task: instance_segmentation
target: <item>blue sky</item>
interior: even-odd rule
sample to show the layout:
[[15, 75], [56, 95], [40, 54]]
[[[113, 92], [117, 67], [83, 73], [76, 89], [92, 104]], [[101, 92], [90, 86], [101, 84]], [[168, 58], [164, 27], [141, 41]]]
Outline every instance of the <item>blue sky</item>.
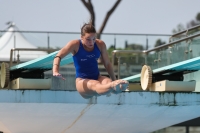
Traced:
[[[104, 31], [104, 32], [115, 33], [113, 32], [122, 33], [141, 33], [164, 34], [171, 34], [173, 29], [180, 23], [181, 23], [185, 26], [189, 21], [195, 18], [197, 13], [200, 12], [200, 7], [199, 9], [200, 1], [198, 0], [144, 0], [122, 0], [122, 1], [116, 10], [112, 15], [109, 20]], [[0, 0], [0, 30], [2, 30], [6, 27], [5, 23], [8, 21], [14, 21], [21, 30], [52, 31], [72, 31], [79, 32], [81, 25], [89, 19], [89, 14], [87, 10], [79, 0]], [[106, 13], [115, 2], [115, 0], [93, 0], [94, 7], [96, 14], [96, 28], [98, 29], [100, 26]]]
[[[172, 30], [177, 27], [177, 25], [181, 23], [185, 26], [190, 21], [195, 18], [197, 14], [200, 10], [199, 6], [200, 4], [200, 0], [135, 0], [122, 0], [116, 10], [111, 16], [104, 30], [104, 33], [138, 33], [145, 34], [143, 33], [156, 34], [172, 34]], [[80, 0], [0, 0], [0, 30], [4, 30], [6, 27], [5, 23], [8, 21], [14, 21], [20, 30], [45, 31], [58, 31], [75, 32], [79, 32], [81, 27], [83, 23], [88, 21], [90, 17], [89, 13]], [[98, 30], [104, 18], [106, 13], [111, 7], [115, 2], [115, 0], [92, 0], [92, 1], [96, 15], [96, 29]]]

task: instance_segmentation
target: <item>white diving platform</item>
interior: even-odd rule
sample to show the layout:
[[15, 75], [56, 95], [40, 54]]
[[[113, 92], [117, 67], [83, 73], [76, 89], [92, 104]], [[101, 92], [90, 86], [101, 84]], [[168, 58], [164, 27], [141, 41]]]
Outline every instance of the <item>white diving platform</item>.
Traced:
[[[120, 133], [122, 132], [131, 133], [135, 132], [140, 133], [144, 133], [151, 132], [177, 124], [189, 120], [200, 117], [200, 94], [195, 92], [151, 92], [147, 91], [133, 92], [123, 92], [119, 94], [112, 94], [109, 96], [94, 97], [89, 99], [83, 99], [77, 91], [57, 90], [33, 90], [21, 89], [17, 90], [3, 89], [0, 92], [0, 131], [7, 133], [17, 133], [26, 132], [30, 133], [43, 132], [53, 133], [57, 132], [66, 133], [107, 133], [105, 132]], [[53, 60], [56, 54], [56, 52], [44, 57], [17, 65], [9, 68], [11, 75], [17, 73], [17, 74], [25, 72], [42, 72], [51, 69]], [[177, 73], [181, 75], [189, 72], [198, 71], [200, 67], [200, 57], [198, 57], [153, 70], [152, 76], [159, 74], [166, 76], [177, 74]], [[141, 73], [140, 74], [124, 78], [126, 80], [136, 82], [140, 82]], [[62, 59], [61, 65], [67, 64], [73, 62], [71, 54]]]
[[[197, 58], [194, 58], [183, 61], [173, 64], [163, 67], [159, 68], [153, 70], [153, 74], [157, 74], [161, 73], [164, 74], [162, 73], [167, 73], [167, 75], [168, 75], [180, 72], [189, 72], [196, 71], [200, 70], [200, 57], [195, 57]], [[124, 78], [124, 80], [126, 80], [134, 82], [140, 82], [140, 80], [141, 74], [136, 74], [138, 75], [135, 75]]]
[[[123, 79], [126, 80], [130, 81], [134, 83], [141, 83], [142, 88], [143, 90], [158, 91], [194, 91], [195, 89], [196, 81], [183, 81], [183, 75], [189, 73], [196, 71], [198, 71], [200, 68], [200, 57], [195, 57], [197, 58], [194, 58], [183, 61], [166, 66], [152, 70], [151, 70], [149, 66], [143, 66], [144, 68], [146, 67], [146, 70], [142, 70], [141, 74], [130, 76]], [[141, 78], [142, 76], [142, 80]]]
[[162, 92], [164, 93], [156, 92], [123, 92], [117, 95], [113, 94], [108, 97], [106, 96], [94, 97], [90, 99], [83, 99], [77, 91], [63, 91], [41, 90], [0, 90], [0, 131], [7, 133], [35, 133], [39, 132], [46, 133], [115, 133], [148, 133], [167, 127], [189, 120], [200, 117], [200, 94], [192, 92], [178, 93]]
[[[56, 51], [52, 53], [36, 59], [19, 64], [14, 66], [8, 67], [8, 64], [4, 63], [1, 64], [1, 84], [2, 88], [6, 88], [7, 87], [13, 89], [50, 89], [51, 83], [51, 79], [44, 79], [44, 72], [52, 69], [54, 57], [57, 55], [58, 51]], [[68, 64], [73, 63], [73, 61], [72, 54], [70, 54], [61, 59], [60, 66], [62, 66]]]

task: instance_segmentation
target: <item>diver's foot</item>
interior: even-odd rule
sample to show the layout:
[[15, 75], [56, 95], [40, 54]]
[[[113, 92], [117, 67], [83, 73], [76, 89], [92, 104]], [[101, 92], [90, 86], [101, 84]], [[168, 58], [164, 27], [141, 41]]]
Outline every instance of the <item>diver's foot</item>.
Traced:
[[113, 89], [112, 93], [116, 94], [121, 93], [121, 92], [126, 90], [129, 84], [129, 82], [125, 80], [115, 80], [117, 81], [113, 81], [112, 84], [112, 89]]
[[127, 80], [126, 82], [122, 84], [122, 91], [124, 91], [128, 89], [129, 83]]

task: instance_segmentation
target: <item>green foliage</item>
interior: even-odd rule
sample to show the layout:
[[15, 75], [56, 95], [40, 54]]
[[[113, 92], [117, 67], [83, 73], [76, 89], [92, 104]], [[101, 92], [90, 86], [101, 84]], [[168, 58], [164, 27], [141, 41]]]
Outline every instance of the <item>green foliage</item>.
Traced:
[[178, 24], [177, 27], [172, 30], [172, 33], [175, 34], [182, 31], [188, 29], [186, 28], [190, 28], [200, 24], [200, 11], [198, 14], [197, 12], [196, 18], [188, 22], [186, 27], [183, 26], [183, 24]]
[[110, 57], [112, 55], [112, 51], [115, 50], [122, 50], [122, 48], [115, 48], [114, 44], [113, 46], [112, 44], [107, 50], [107, 51]]
[[200, 13], [198, 13], [196, 17], [196, 20], [200, 22]]
[[[173, 32], [172, 30], [173, 34], [175, 34], [185, 30], [191, 28], [200, 24], [200, 11], [198, 14], [197, 12], [196, 18], [192, 20], [187, 23], [186, 27], [183, 26], [183, 24], [178, 24], [176, 28], [174, 30], [173, 28]], [[194, 34], [199, 31], [200, 28], [196, 29], [194, 29], [187, 32], [187, 36], [188, 35]], [[180, 39], [182, 35], [180, 35], [178, 36], [175, 37]]]
[[[144, 64], [144, 59], [143, 54], [128, 53], [124, 54], [121, 53], [120, 55], [121, 59], [121, 63], [124, 64], [126, 64], [128, 66], [132, 64], [133, 65], [137, 65], [135, 64], [139, 65]], [[110, 46], [107, 51], [108, 51], [108, 53], [111, 59], [113, 50], [130, 50], [143, 51], [144, 49], [142, 45], [138, 44], [127, 44], [127, 42], [125, 42], [125, 47], [124, 49], [120, 48], [115, 48], [115, 46], [113, 45]], [[116, 57], [114, 63], [116, 66], [118, 62], [117, 63], [117, 59]]]
[[125, 42], [125, 48], [124, 49], [120, 48], [115, 48], [114, 44], [113, 46], [112, 44], [107, 50], [108, 54], [111, 56], [112, 55], [112, 51], [115, 50], [134, 50], [143, 51], [144, 49], [145, 48], [141, 45], [139, 44], [127, 44], [127, 42]]
[[138, 44], [129, 44], [125, 46], [125, 49], [130, 50], [137, 50], [141, 51], [145, 49], [144, 48], [142, 45]]
[[184, 30], [185, 30], [185, 26], [184, 28], [183, 24], [178, 24], [176, 28], [174, 30], [173, 28], [173, 32], [172, 30], [173, 34], [175, 34]]
[[160, 46], [164, 44], [166, 44], [166, 42], [165, 42], [160, 39], [158, 39], [155, 44], [154, 47], [156, 47]]

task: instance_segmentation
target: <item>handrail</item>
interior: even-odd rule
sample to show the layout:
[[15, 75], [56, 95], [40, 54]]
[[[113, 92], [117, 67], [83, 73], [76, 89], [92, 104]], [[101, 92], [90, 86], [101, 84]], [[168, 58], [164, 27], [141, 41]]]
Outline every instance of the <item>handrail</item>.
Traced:
[[189, 31], [200, 27], [200, 25], [196, 25], [198, 26], [195, 26], [186, 30], [184, 30], [175, 34], [174, 34], [170, 37], [174, 37], [181, 34]]
[[[13, 52], [16, 51], [44, 51], [49, 53], [52, 52], [59, 50], [57, 49], [40, 49], [26, 48], [12, 48], [10, 51], [10, 61], [9, 65], [11, 68], [13, 61]], [[19, 61], [19, 60], [18, 59], [18, 61]]]
[[[15, 32], [30, 33], [46, 33], [50, 34], [51, 33], [56, 34], [54, 33], [61, 34], [82, 34], [79, 32], [67, 32], [53, 31], [23, 31], [19, 30], [11, 31], [4, 30], [0, 30], [0, 32]], [[101, 33], [101, 35], [136, 35], [141, 36], [139, 35], [148, 36], [171, 36], [171, 34], [149, 34], [135, 33]]]
[[177, 43], [190, 39], [195, 37], [200, 36], [200, 32], [199, 34], [196, 34], [182, 39], [176, 40], [178, 41], [171, 42], [167, 44], [155, 47], [155, 48], [148, 50], [144, 51], [145, 53], [149, 53], [149, 52], [157, 50], [165, 47], [170, 46]]
[[167, 44], [155, 47], [155, 48], [148, 50], [143, 51], [129, 50], [113, 50], [113, 52], [111, 52], [115, 55], [117, 53], [149, 53], [149, 52], [157, 50], [162, 48], [167, 47], [180, 42], [190, 39], [195, 37], [200, 36], [200, 32], [199, 34], [196, 34], [182, 39], [176, 40], [178, 41], [171, 42]]
[[132, 52], [137, 53], [141, 53], [143, 51], [133, 50], [114, 50], [113, 53], [119, 53], [117, 52], [124, 53], [128, 53]]
[[[118, 53], [138, 53], [136, 54], [141, 53], [145, 53], [143, 51], [129, 50], [114, 50], [112, 53], [112, 61], [111, 59], [112, 63], [112, 66], [114, 66], [114, 62], [115, 54]], [[119, 72], [120, 68], [120, 65], [118, 65], [118, 72], [117, 76], [118, 74], [118, 79], [120, 79], [120, 70]], [[118, 64], [120, 64], [120, 57], [118, 57]]]
[[[158, 50], [162, 48], [167, 47], [180, 42], [190, 39], [195, 37], [200, 36], [200, 32], [199, 34], [197, 34], [184, 38], [178, 40], [173, 42], [171, 42], [167, 44], [159, 46], [149, 50], [143, 51], [128, 50], [114, 50], [112, 53], [112, 64], [114, 67], [114, 59], [116, 54], [119, 53], [140, 53], [147, 54], [152, 51]], [[120, 70], [119, 72], [120, 68], [120, 64], [119, 66], [120, 61], [120, 57], [118, 57], [118, 80], [120, 77]], [[145, 62], [146, 64], [146, 60], [145, 58]]]
[[138, 53], [136, 54], [140, 53], [144, 53], [144, 51], [132, 50], [113, 50], [112, 53], [112, 57], [111, 62], [112, 60], [112, 64], [114, 67], [114, 62], [115, 54], [118, 53]]

